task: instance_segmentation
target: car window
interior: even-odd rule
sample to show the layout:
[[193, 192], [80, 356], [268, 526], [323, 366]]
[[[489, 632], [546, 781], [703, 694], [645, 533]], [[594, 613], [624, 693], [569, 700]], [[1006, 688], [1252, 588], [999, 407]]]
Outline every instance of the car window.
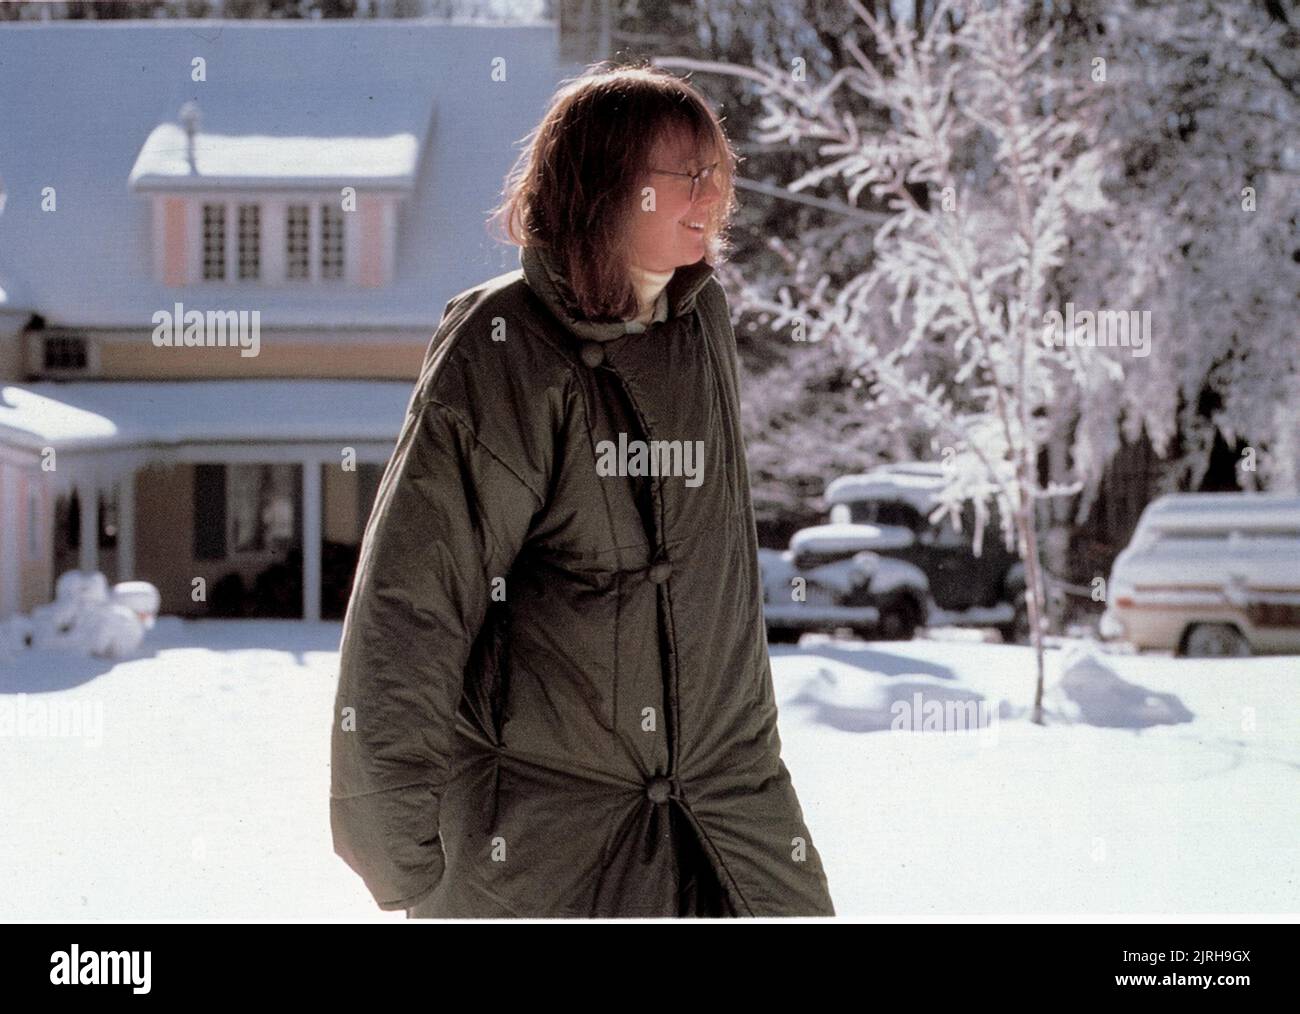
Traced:
[[1166, 555], [1215, 559], [1221, 558], [1224, 553], [1230, 552], [1233, 541], [1229, 531], [1190, 530], [1186, 531], [1156, 531], [1139, 543], [1145, 551]]
[[938, 524], [930, 527], [933, 534], [933, 545], [944, 547], [966, 547], [969, 543], [969, 536], [967, 531], [956, 531], [950, 518], [945, 518]]
[[1261, 546], [1275, 546], [1281, 549], [1291, 548], [1300, 541], [1300, 529], [1282, 529], [1261, 529], [1247, 530], [1242, 533], [1242, 537], [1249, 543]]
[[851, 506], [852, 519], [855, 523], [900, 526], [915, 531], [920, 527], [920, 515], [911, 505], [895, 501], [868, 500], [855, 502]]
[[1166, 546], [1185, 544], [1200, 546], [1229, 543], [1232, 533], [1227, 529], [1174, 529], [1172, 530], [1157, 530], [1151, 533], [1151, 542]]

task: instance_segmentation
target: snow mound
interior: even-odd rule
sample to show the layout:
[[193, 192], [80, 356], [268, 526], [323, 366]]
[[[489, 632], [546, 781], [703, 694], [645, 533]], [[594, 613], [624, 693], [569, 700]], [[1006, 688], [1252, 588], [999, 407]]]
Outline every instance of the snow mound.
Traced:
[[1191, 722], [1194, 717], [1177, 695], [1153, 691], [1124, 679], [1107, 662], [1094, 643], [1086, 641], [1066, 648], [1044, 675], [1044, 711], [1049, 718], [1104, 727], [1136, 729]]

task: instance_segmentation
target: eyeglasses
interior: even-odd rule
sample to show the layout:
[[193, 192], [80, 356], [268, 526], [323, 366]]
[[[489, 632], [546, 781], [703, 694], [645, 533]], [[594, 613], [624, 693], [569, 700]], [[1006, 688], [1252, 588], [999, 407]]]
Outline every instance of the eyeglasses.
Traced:
[[689, 178], [691, 182], [691, 188], [689, 200], [693, 202], [697, 190], [698, 184], [709, 179], [721, 164], [716, 162], [711, 165], [703, 168], [694, 173], [679, 172], [673, 171], [652, 169], [650, 172]]

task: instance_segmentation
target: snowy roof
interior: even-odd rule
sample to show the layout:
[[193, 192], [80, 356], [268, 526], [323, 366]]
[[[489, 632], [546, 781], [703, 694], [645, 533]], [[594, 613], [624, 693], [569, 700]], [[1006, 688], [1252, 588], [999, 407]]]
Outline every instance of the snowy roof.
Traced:
[[236, 184], [242, 186], [340, 186], [358, 182], [410, 190], [415, 180], [423, 133], [405, 132], [381, 137], [296, 136], [214, 134], [196, 130], [194, 168], [189, 165], [187, 133], [180, 124], [168, 123], [157, 126], [146, 140], [130, 174], [130, 184], [137, 190], [197, 188]]
[[909, 530], [900, 526], [845, 523], [833, 523], [814, 526], [797, 531], [791, 538], [790, 549], [797, 554], [805, 551], [829, 553], [866, 549], [881, 550], [910, 548], [914, 543], [914, 537]]
[[896, 465], [886, 465], [864, 474], [843, 476], [832, 480], [826, 487], [824, 498], [828, 504], [857, 502], [864, 500], [887, 499], [909, 503], [921, 512], [927, 512], [937, 504], [939, 494], [945, 486], [940, 465], [928, 463], [904, 463]]
[[283, 442], [396, 441], [414, 388], [407, 381], [251, 379], [229, 380], [129, 382], [95, 381], [69, 383], [49, 382], [0, 386], [0, 439], [9, 444], [79, 450], [176, 445], [199, 442]]
[[24, 301], [24, 294], [12, 279], [12, 273], [4, 265], [0, 264], [0, 311], [7, 310], [19, 309]]
[[1300, 529], [1300, 496], [1270, 493], [1186, 493], [1166, 494], [1153, 501], [1144, 512], [1139, 522], [1139, 530], [1158, 529], [1166, 531], [1242, 528], [1248, 529], [1275, 528]]
[[[201, 285], [170, 289], [154, 278], [151, 201], [132, 186], [190, 186], [180, 112], [187, 101], [199, 106], [197, 166], [217, 186], [333, 186], [339, 177], [411, 189], [398, 204], [394, 278], [390, 287], [313, 288], [311, 295], [253, 282], [231, 282], [222, 292], [227, 305], [259, 307], [263, 327], [389, 327], [433, 331], [452, 295], [518, 267], [517, 250], [490, 236], [486, 222], [524, 137], [536, 126], [559, 82], [581, 69], [560, 60], [558, 27], [550, 22], [501, 25], [412, 20], [228, 21], [166, 20], [0, 22], [0, 95], [39, 95], [39, 101], [0, 102], [0, 168], [8, 198], [0, 226], [1, 286], [52, 326], [149, 328], [156, 309], [198, 297]], [[205, 60], [206, 81], [191, 81], [192, 60]], [[57, 197], [57, 215], [41, 209], [50, 186]], [[506, 80], [493, 80], [493, 60], [505, 60]]]

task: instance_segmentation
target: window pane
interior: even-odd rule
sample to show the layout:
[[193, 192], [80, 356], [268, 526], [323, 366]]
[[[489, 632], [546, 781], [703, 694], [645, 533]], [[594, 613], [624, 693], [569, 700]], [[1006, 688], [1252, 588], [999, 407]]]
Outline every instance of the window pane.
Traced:
[[332, 204], [326, 203], [321, 205], [321, 277], [325, 279], [339, 279], [343, 277], [344, 261], [343, 222], [343, 212]]
[[44, 369], [80, 369], [86, 367], [86, 344], [84, 338], [75, 336], [46, 337], [43, 347]]
[[360, 463], [357, 470], [358, 480], [357, 486], [358, 496], [359, 536], [364, 533], [364, 529], [372, 512], [384, 469], [383, 465], [372, 463]]
[[193, 554], [196, 559], [223, 559], [226, 555], [226, 519], [227, 515], [225, 466], [221, 464], [198, 463], [193, 466]]
[[956, 530], [953, 526], [951, 518], [945, 516], [938, 525], [933, 526], [935, 545], [949, 547], [966, 547], [971, 541], [965, 532]]
[[886, 501], [879, 504], [877, 512], [877, 523], [884, 525], [900, 526], [915, 530], [920, 527], [920, 518], [918, 512], [908, 504]]
[[221, 280], [226, 278], [225, 261], [225, 209], [223, 204], [203, 204], [203, 279], [208, 280]]
[[114, 548], [117, 544], [118, 516], [118, 490], [116, 484], [110, 494], [101, 493], [99, 497], [99, 520], [98, 543], [101, 548]]
[[307, 279], [309, 275], [309, 209], [307, 205], [291, 205], [287, 209], [286, 235], [287, 239], [286, 262], [287, 277], [291, 279]]
[[232, 544], [236, 552], [279, 551], [296, 545], [296, 506], [297, 488], [295, 466], [290, 464], [231, 465], [230, 496], [229, 508]]
[[231, 541], [235, 552], [257, 551], [263, 548], [262, 531], [259, 521], [263, 482], [263, 465], [233, 465], [231, 469], [229, 514], [231, 527]]
[[244, 279], [257, 279], [260, 275], [260, 206], [253, 204], [246, 204], [239, 207], [239, 278]]
[[263, 527], [263, 541], [270, 548], [277, 551], [291, 548], [295, 542], [295, 470], [293, 465], [266, 466], [266, 484], [260, 519]]

